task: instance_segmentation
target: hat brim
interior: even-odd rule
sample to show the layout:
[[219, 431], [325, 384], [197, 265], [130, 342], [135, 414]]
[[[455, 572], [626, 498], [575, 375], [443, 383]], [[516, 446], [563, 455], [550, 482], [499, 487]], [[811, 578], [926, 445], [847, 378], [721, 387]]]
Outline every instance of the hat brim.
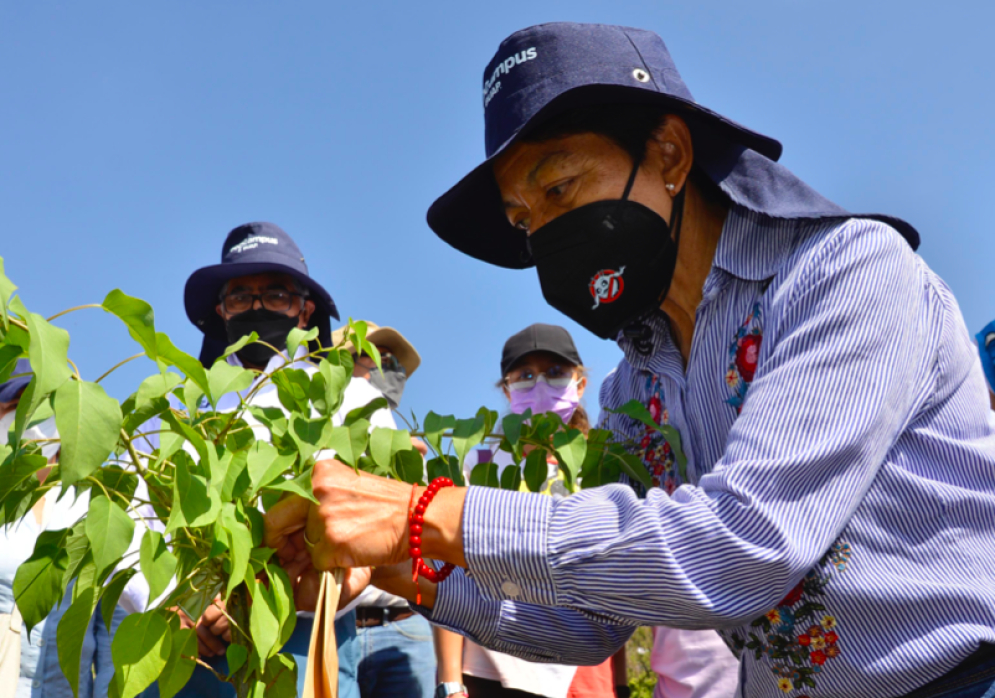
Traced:
[[[480, 260], [505, 268], [522, 269], [534, 266], [525, 232], [515, 228], [507, 220], [492, 169], [493, 161], [530, 130], [553, 117], [571, 109], [601, 104], [654, 105], [673, 109], [676, 114], [693, 118], [696, 124], [702, 127], [701, 134], [725, 142], [728, 146], [749, 148], [774, 161], [780, 157], [782, 150], [781, 142], [756, 132], [693, 102], [671, 95], [617, 85], [585, 85], [565, 92], [549, 102], [485, 160], [432, 204], [427, 213], [427, 223], [439, 237], [456, 249]], [[716, 147], [711, 143], [708, 150], [715, 151]]]
[[315, 302], [315, 310], [310, 319], [309, 326], [319, 328], [318, 340], [323, 347], [331, 347], [331, 318], [339, 319], [337, 308], [329, 293], [312, 278], [292, 268], [272, 262], [257, 262], [253, 263], [225, 264], [213, 265], [196, 270], [187, 281], [184, 292], [185, 309], [189, 320], [205, 335], [200, 358], [205, 365], [211, 366], [228, 345], [224, 322], [216, 310], [219, 300], [218, 295], [223, 285], [229, 280], [243, 276], [265, 273], [277, 273], [288, 274], [310, 291], [308, 300]]

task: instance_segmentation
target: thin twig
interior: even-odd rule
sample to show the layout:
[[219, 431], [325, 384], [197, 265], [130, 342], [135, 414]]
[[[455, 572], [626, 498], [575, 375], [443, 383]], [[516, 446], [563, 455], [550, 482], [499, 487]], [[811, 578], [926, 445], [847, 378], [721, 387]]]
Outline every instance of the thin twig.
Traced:
[[78, 310], [90, 308], [94, 308], [101, 309], [103, 305], [95, 304], [87, 304], [73, 307], [62, 311], [48, 318], [47, 317], [47, 322], [51, 322], [56, 319], [62, 316], [67, 314]]
[[99, 383], [112, 372], [129, 362], [146, 355], [143, 351], [130, 357], [119, 362], [113, 366], [94, 381], [95, 383]]

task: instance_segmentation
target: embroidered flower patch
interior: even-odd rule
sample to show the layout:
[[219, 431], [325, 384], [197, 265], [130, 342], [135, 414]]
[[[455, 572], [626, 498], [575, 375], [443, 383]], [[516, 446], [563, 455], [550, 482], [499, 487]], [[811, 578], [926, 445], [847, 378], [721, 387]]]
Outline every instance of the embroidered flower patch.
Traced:
[[[817, 678], [833, 660], [842, 654], [837, 618], [827, 613], [826, 606], [819, 602], [834, 574], [845, 572], [852, 553], [850, 544], [839, 539], [817, 566], [811, 571], [773, 608], [752, 622], [747, 630], [725, 631], [721, 633], [737, 657], [744, 651], [752, 651], [756, 660], [768, 659], [779, 689], [787, 695], [803, 688], [815, 688]], [[801, 694], [796, 698], [808, 698]]]
[[737, 413], [741, 411], [748, 389], [754, 378], [762, 340], [762, 311], [760, 301], [754, 304], [752, 311], [738, 330], [729, 347], [729, 363], [725, 376], [725, 381], [733, 395], [726, 401], [737, 409]]

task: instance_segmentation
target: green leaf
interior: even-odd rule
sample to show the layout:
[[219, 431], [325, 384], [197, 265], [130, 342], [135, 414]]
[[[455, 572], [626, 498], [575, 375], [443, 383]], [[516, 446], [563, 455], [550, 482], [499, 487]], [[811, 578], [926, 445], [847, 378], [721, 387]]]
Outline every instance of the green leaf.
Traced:
[[521, 468], [512, 465], [504, 468], [500, 475], [500, 488], [506, 490], [519, 491], [522, 480]]
[[228, 667], [229, 677], [234, 676], [237, 671], [244, 665], [248, 657], [248, 652], [247, 647], [233, 643], [229, 645], [226, 651], [226, 656]]
[[92, 555], [87, 555], [90, 551], [90, 544], [85, 534], [85, 520], [75, 523], [67, 537], [65, 547], [67, 554], [67, 565], [62, 582], [62, 587], [66, 589], [79, 572], [82, 565], [87, 561], [92, 561]]
[[295, 414], [292, 418], [289, 433], [300, 453], [302, 463], [307, 461], [329, 441], [333, 427], [328, 417], [321, 417], [308, 419]]
[[99, 598], [96, 588], [90, 587], [82, 592], [72, 603], [59, 622], [56, 633], [58, 658], [61, 669], [71, 688], [74, 696], [78, 695], [82, 650], [88, 627]]
[[610, 431], [602, 429], [591, 429], [587, 436], [587, 450], [584, 461], [579, 474], [580, 483], [583, 488], [589, 488], [617, 482], [620, 474], [620, 464], [617, 459], [608, 457], [607, 445], [612, 436]]
[[561, 469], [565, 468], [568, 488], [572, 489], [585, 458], [587, 451], [587, 442], [582, 432], [577, 429], [570, 429], [564, 432], [557, 432], [553, 438], [553, 443]]
[[198, 657], [198, 648], [195, 628], [173, 630], [172, 635], [170, 655], [158, 679], [159, 698], [174, 698], [187, 683], [195, 670], [196, 664], [192, 658]]
[[122, 508], [103, 495], [91, 498], [85, 526], [86, 535], [90, 542], [94, 561], [100, 574], [115, 564], [127, 551], [133, 538], [135, 523]]
[[139, 343], [148, 357], [154, 361], [158, 358], [157, 351], [157, 340], [154, 325], [154, 315], [152, 307], [143, 300], [126, 295], [118, 289], [114, 289], [106, 296], [102, 304], [103, 308], [123, 321], [127, 327], [130, 335]]
[[33, 478], [36, 472], [47, 465], [47, 459], [39, 454], [28, 454], [23, 451], [15, 453], [10, 453], [0, 466], [0, 502], [5, 501], [8, 495], [15, 489], [20, 487]]
[[224, 504], [222, 512], [221, 522], [227, 537], [227, 544], [229, 549], [231, 566], [227, 585], [226, 596], [231, 594], [236, 587], [243, 582], [248, 571], [251, 550], [253, 546], [252, 536], [247, 526], [236, 518], [236, 509], [234, 504], [229, 502]]
[[194, 527], [210, 525], [216, 521], [221, 509], [221, 504], [217, 491], [209, 487], [206, 478], [191, 471], [186, 459], [175, 458], [176, 464], [174, 484], [174, 498], [172, 510], [167, 526], [167, 533], [182, 527]]
[[661, 433], [669, 444], [677, 462], [683, 483], [688, 483], [686, 472], [687, 460], [683, 452], [681, 439], [678, 431], [670, 425], [659, 425], [654, 421], [650, 412], [645, 406], [637, 400], [632, 400], [616, 409], [608, 409], [609, 412], [625, 415]]
[[125, 587], [130, 580], [138, 572], [133, 569], [125, 569], [117, 572], [109, 584], [105, 587], [102, 599], [101, 612], [105, 627], [109, 633], [112, 626], [113, 615], [119, 599]]
[[314, 327], [306, 331], [295, 327], [289, 331], [286, 343], [288, 357], [293, 361], [296, 357], [298, 348], [302, 344], [306, 344], [318, 337], [319, 328]]
[[398, 451], [394, 454], [394, 468], [401, 480], [410, 484], [425, 484], [423, 479], [424, 475], [424, 465], [421, 454], [417, 451], [413, 449]]
[[254, 373], [243, 368], [231, 365], [224, 361], [218, 360], [211, 368], [208, 374], [209, 393], [212, 406], [216, 407], [221, 397], [228, 393], [241, 391], [247, 389], [252, 383], [254, 379]]
[[355, 466], [366, 448], [369, 436], [369, 422], [364, 419], [354, 422], [347, 426], [333, 427], [330, 433], [327, 446], [336, 452], [336, 458], [349, 465]]
[[311, 481], [312, 469], [310, 468], [294, 479], [280, 479], [264, 487], [263, 490], [288, 492], [296, 494], [317, 504], [319, 503], [315, 497], [312, 490]]
[[524, 470], [524, 477], [526, 485], [531, 492], [541, 492], [543, 486], [549, 475], [549, 469], [547, 461], [547, 455], [545, 451], [537, 448], [531, 451], [526, 458]]
[[289, 577], [280, 565], [267, 563], [265, 567], [267, 577], [270, 581], [269, 594], [272, 599], [276, 617], [280, 625], [280, 634], [278, 648], [286, 644], [290, 639], [293, 633], [296, 621], [296, 609], [294, 604], [293, 589]]
[[120, 436], [123, 418], [118, 401], [107, 395], [103, 388], [95, 383], [74, 380], [65, 382], [55, 391], [54, 402], [56, 424], [61, 440], [61, 452], [59, 460], [63, 482], [67, 486], [76, 484], [98, 469], [114, 449]]
[[160, 331], [155, 334], [159, 359], [166, 363], [179, 369], [200, 388], [204, 394], [210, 394], [210, 389], [206, 371], [199, 360], [175, 347], [168, 336]]
[[219, 360], [225, 360], [231, 355], [239, 351], [247, 345], [256, 342], [259, 338], [257, 333], [254, 331], [248, 335], [241, 338], [233, 344], [228, 346], [219, 358]]
[[499, 417], [497, 411], [490, 410], [485, 407], [481, 407], [477, 412], [476, 417], [483, 420], [484, 424], [484, 432], [485, 436], [492, 434]]
[[225, 480], [221, 492], [221, 501], [226, 502], [240, 499], [250, 488], [251, 482], [247, 464], [248, 451], [235, 451], [226, 473]]
[[484, 417], [478, 416], [471, 420], [457, 420], [452, 433], [452, 440], [460, 465], [462, 465], [468, 452], [478, 446], [482, 441], [486, 433], [486, 423]]
[[397, 430], [380, 427], [375, 427], [370, 437], [369, 451], [375, 463], [385, 469], [390, 470], [393, 455], [400, 451], [413, 450], [410, 434], [407, 430]]
[[453, 481], [455, 485], [461, 487], [465, 486], [464, 476], [456, 456], [448, 455], [431, 459], [427, 461], [426, 466], [428, 480], [431, 481], [439, 477], [447, 477]]
[[477, 464], [470, 473], [470, 485], [475, 486], [482, 486], [496, 488], [500, 486], [498, 475], [498, 466], [492, 462]]
[[182, 377], [175, 373], [171, 372], [158, 372], [143, 380], [136, 392], [135, 399], [135, 406], [137, 410], [151, 403], [158, 398], [163, 398], [182, 381]]
[[64, 548], [68, 533], [67, 529], [52, 531], [44, 531], [38, 537], [32, 555], [17, 568], [12, 587], [15, 600], [22, 616], [28, 639], [31, 629], [47, 617], [62, 597], [63, 588], [61, 584], [67, 564], [68, 556]]
[[167, 622], [160, 612], [153, 611], [144, 613], [127, 615], [120, 623], [112, 641], [111, 652], [114, 665], [116, 669], [112, 689], [113, 693], [124, 698], [133, 698], [154, 682], [160, 675], [172, 654], [171, 630]]
[[177, 558], [170, 552], [162, 534], [152, 530], [146, 530], [141, 543], [139, 560], [142, 572], [149, 584], [149, 604], [153, 603], [166, 590], [176, 571], [177, 565]]
[[273, 374], [271, 379], [277, 390], [279, 401], [288, 412], [296, 412], [306, 414], [310, 413], [309, 395], [311, 380], [307, 373], [302, 369], [285, 368]]
[[636, 455], [629, 453], [620, 444], [612, 444], [609, 448], [606, 458], [616, 460], [619, 464], [622, 470], [633, 480], [640, 483], [647, 489], [653, 486], [652, 479], [641, 459]]
[[19, 288], [7, 278], [4, 268], [3, 258], [0, 256], [0, 318], [5, 329], [7, 328], [9, 323], [7, 307], [12, 294]]
[[250, 576], [245, 579], [252, 598], [249, 623], [251, 635], [255, 643], [255, 650], [263, 661], [277, 652], [280, 633], [280, 623], [276, 613], [276, 603], [269, 591], [263, 584], [257, 582]]
[[0, 346], [0, 383], [6, 382], [14, 372], [16, 368], [17, 359], [23, 354], [23, 350], [19, 345], [9, 343]]
[[206, 394], [197, 383], [188, 378], [184, 383], [182, 399], [183, 404], [187, 407], [187, 410], [191, 418], [195, 418], [202, 404], [202, 402]]
[[140, 408], [129, 407], [129, 402], [127, 401], [121, 405], [122, 412], [125, 416], [122, 427], [130, 436], [135, 434], [138, 429], [152, 418], [160, 415], [170, 408], [167, 398], [157, 398], [144, 405]]
[[248, 453], [248, 463], [247, 467], [250, 481], [250, 496], [254, 496], [258, 490], [290, 472], [296, 456], [292, 454], [288, 455], [282, 455], [268, 442], [256, 441]]
[[352, 376], [352, 362], [351, 355], [345, 354], [350, 357], [348, 363], [333, 363], [330, 359], [338, 357], [338, 352], [334, 352], [326, 359], [319, 361], [318, 370], [312, 377], [309, 394], [314, 407], [319, 413], [327, 417], [334, 415], [341, 406], [345, 390]]
[[286, 412], [282, 409], [278, 407], [259, 407], [250, 405], [248, 409], [250, 414], [258, 421], [269, 429], [271, 433], [274, 437], [280, 437], [287, 433], [288, 427], [288, 421]]
[[344, 420], [344, 425], [349, 426], [357, 422], [367, 422], [373, 414], [382, 409], [389, 409], [387, 400], [381, 397], [373, 400], [361, 407], [356, 408], [348, 412]]
[[523, 423], [532, 417], [531, 409], [527, 409], [525, 413], [520, 414], [510, 413], [503, 418], [502, 423], [502, 430], [508, 442], [509, 446], [513, 447], [517, 446], [521, 434]]
[[456, 418], [451, 415], [441, 416], [433, 412], [429, 412], [424, 421], [424, 427], [425, 437], [428, 442], [439, 455], [443, 453], [441, 445], [442, 434], [445, 429], [451, 429], [455, 427], [456, 423]]
[[[44, 400], [64, 383], [71, 375], [68, 363], [69, 334], [64, 330], [48, 323], [42, 316], [24, 311], [24, 316], [30, 335], [28, 353], [34, 377], [22, 395], [16, 411], [15, 424], [15, 431], [19, 440], [30, 417]], [[23, 308], [17, 297], [13, 306]]]

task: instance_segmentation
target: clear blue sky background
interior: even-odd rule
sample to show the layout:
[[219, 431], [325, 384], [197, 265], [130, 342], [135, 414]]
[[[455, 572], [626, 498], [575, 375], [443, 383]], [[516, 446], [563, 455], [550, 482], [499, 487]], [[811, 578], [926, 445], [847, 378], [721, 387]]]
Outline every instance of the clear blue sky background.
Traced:
[[[182, 311], [182, 285], [196, 267], [217, 262], [225, 233], [240, 222], [270, 219], [288, 230], [305, 252], [313, 275], [328, 287], [344, 314], [399, 327], [421, 351], [425, 363], [408, 385], [406, 407], [469, 415], [481, 404], [504, 407], [495, 387], [501, 346], [508, 335], [535, 321], [563, 323], [571, 330], [596, 384], [619, 360], [619, 349], [588, 334], [544, 305], [534, 273], [496, 269], [462, 256], [435, 238], [423, 221], [428, 205], [483, 157], [481, 73], [504, 35], [539, 21], [568, 20], [629, 24], [661, 33], [698, 101], [785, 142], [784, 163], [830, 198], [855, 211], [883, 211], [911, 220], [923, 234], [922, 255], [955, 290], [972, 333], [995, 316], [992, 282], [995, 70], [990, 51], [995, 4], [989, 1], [800, 0], [708, 1], [537, 0], [402, 2], [48, 2], [0, 3], [0, 251], [29, 308], [47, 314], [81, 303], [98, 302], [115, 286], [154, 304], [158, 326], [194, 355], [201, 339]], [[72, 355], [90, 380], [134, 350], [122, 326], [99, 311], [84, 311], [59, 321], [73, 334]], [[143, 360], [106, 382], [111, 392], [123, 399], [153, 367]]]

